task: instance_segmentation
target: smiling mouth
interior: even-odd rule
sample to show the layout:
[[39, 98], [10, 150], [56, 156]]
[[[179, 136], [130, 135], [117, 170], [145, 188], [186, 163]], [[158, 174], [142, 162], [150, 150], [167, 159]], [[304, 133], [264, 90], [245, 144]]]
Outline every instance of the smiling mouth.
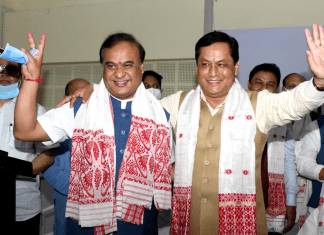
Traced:
[[220, 83], [220, 81], [206, 81], [211, 85], [216, 85]]
[[115, 82], [116, 86], [121, 87], [122, 87], [126, 86], [127, 82], [128, 81], [118, 81], [120, 82]]

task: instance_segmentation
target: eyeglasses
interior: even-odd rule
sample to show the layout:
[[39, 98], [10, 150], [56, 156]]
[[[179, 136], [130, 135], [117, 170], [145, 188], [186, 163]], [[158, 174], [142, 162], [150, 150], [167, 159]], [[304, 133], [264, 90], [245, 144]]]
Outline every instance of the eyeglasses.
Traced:
[[3, 71], [6, 70], [9, 76], [15, 76], [19, 74], [20, 73], [20, 69], [17, 67], [13, 65], [1, 65], [0, 63], [0, 73], [1, 73], [5, 72]]

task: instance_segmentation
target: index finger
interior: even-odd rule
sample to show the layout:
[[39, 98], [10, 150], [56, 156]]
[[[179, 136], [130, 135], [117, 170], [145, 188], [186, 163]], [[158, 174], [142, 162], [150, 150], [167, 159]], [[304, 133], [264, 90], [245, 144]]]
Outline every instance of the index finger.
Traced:
[[43, 52], [45, 45], [46, 33], [42, 34], [39, 45], [38, 46], [39, 51]]
[[70, 102], [70, 101], [72, 97], [70, 96], [65, 96], [61, 102], [57, 105], [58, 108], [62, 106], [66, 103]]
[[316, 46], [311, 34], [309, 30], [310, 29], [305, 29], [305, 34], [307, 43], [310, 50], [311, 51], [315, 50], [316, 48]]

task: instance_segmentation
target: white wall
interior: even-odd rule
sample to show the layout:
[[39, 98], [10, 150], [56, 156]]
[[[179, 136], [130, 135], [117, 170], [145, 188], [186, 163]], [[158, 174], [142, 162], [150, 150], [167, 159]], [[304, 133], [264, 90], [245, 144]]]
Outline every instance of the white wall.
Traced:
[[33, 32], [38, 42], [42, 33], [47, 33], [46, 50], [44, 63], [99, 61], [99, 48], [104, 39], [110, 34], [119, 31], [123, 31], [131, 33], [138, 39], [147, 51], [147, 59], [159, 59], [194, 58], [194, 45], [203, 33], [203, 25], [204, 1], [190, 0], [165, 0], [161, 1], [157, 0], [143, 0], [139, 1], [126, 1], [64, 7], [33, 10], [18, 11], [6, 14], [6, 24], [5, 41], [16, 47], [28, 47], [26, 34], [29, 31]]
[[[306, 41], [304, 30], [307, 27], [291, 27], [289, 28], [273, 28], [255, 29], [233, 30], [227, 30], [226, 33], [236, 38], [239, 43], [240, 63], [238, 77], [243, 87], [247, 88], [247, 83], [250, 71], [257, 65], [263, 63], [274, 63], [281, 69], [281, 85], [282, 83], [282, 79], [287, 75], [291, 73], [301, 73], [306, 79], [310, 79], [313, 75], [310, 70], [306, 58], [306, 51], [308, 47]], [[310, 30], [313, 27], [309, 26]]]
[[[126, 31], [134, 34], [146, 49], [148, 60], [190, 59], [194, 58], [194, 45], [203, 33], [203, 26], [204, 0], [93, 0], [63, 0], [59, 1], [41, 0], [9, 0], [1, 1], [14, 8], [17, 12], [7, 13], [5, 40], [14, 46], [27, 47], [26, 32], [33, 31], [38, 41], [41, 34], [45, 31], [48, 35], [44, 63], [86, 62], [99, 60], [98, 51], [102, 42], [107, 35], [118, 31]], [[246, 87], [249, 72], [255, 65], [266, 62], [276, 63], [282, 71], [282, 77], [292, 72], [296, 72], [311, 76], [305, 57], [305, 51], [307, 47], [303, 32], [304, 26], [309, 26], [313, 23], [324, 23], [321, 9], [324, 9], [324, 1], [320, 0], [287, 0], [283, 1], [279, 0], [218, 0], [214, 2], [215, 28], [224, 30], [238, 39], [240, 46], [240, 62], [239, 78]]]
[[214, 6], [214, 11], [215, 19], [214, 17], [215, 29], [222, 30], [247, 29], [258, 28], [290, 27], [307, 26], [314, 24], [312, 23], [324, 24], [323, 12], [324, 6], [324, 0], [216, 0]]

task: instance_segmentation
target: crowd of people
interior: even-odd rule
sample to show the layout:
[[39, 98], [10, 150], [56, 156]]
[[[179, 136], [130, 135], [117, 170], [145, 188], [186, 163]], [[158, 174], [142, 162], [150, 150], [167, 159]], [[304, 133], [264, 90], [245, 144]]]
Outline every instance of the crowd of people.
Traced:
[[[282, 92], [278, 93], [281, 79], [280, 69], [273, 62], [256, 65], [250, 73], [247, 90], [243, 89], [237, 77], [240, 63], [237, 39], [219, 31], [213, 31], [200, 38], [195, 46], [198, 86], [187, 93], [181, 91], [162, 99], [162, 76], [154, 71], [144, 71], [145, 50], [135, 37], [126, 33], [110, 34], [102, 44], [99, 52], [100, 62], [103, 66], [103, 78], [99, 84], [90, 84], [86, 79], [74, 79], [66, 85], [64, 101], [59, 107], [46, 112], [36, 101], [40, 78], [46, 35], [42, 35], [38, 48], [39, 52], [33, 56], [23, 48], [29, 62], [25, 65], [1, 59], [0, 86], [1, 150], [8, 152], [9, 156], [32, 162], [35, 176], [42, 172], [45, 179], [54, 189], [53, 197], [55, 204], [54, 234], [158, 234], [157, 223], [159, 211], [173, 209], [169, 234], [279, 234], [290, 231], [297, 221], [300, 226], [299, 234], [322, 234], [324, 230], [324, 216], [322, 183], [324, 179], [324, 162], [321, 137], [324, 132], [324, 118], [316, 111], [324, 102], [324, 28], [313, 24], [313, 36], [309, 30], [305, 30], [308, 47], [307, 60], [314, 77], [307, 79], [293, 71], [283, 79]], [[40, 215], [39, 176], [34, 180], [16, 181], [16, 211], [17, 235], [26, 231], [38, 234]], [[32, 35], [28, 33], [30, 49], [37, 48]]]

